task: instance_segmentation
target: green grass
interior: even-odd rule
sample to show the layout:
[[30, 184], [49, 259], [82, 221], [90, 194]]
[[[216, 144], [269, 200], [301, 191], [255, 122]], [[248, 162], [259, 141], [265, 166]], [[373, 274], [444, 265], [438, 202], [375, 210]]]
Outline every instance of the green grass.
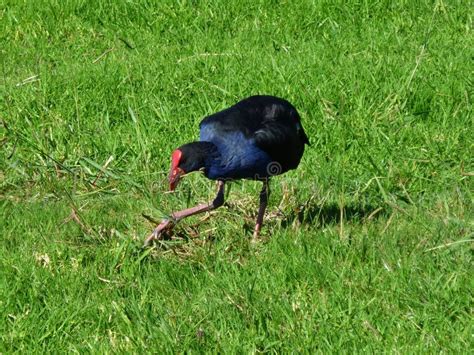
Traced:
[[[358, 2], [266, 1], [37, 1], [0, 1], [1, 102], [0, 203], [0, 352], [142, 352], [313, 352], [365, 351], [378, 352], [473, 352], [473, 338], [474, 140], [473, 97], [473, 13], [467, 1], [364, 1]], [[285, 97], [298, 108], [311, 141], [299, 168], [274, 180], [262, 241], [253, 246], [251, 239], [260, 183], [245, 181], [232, 184], [226, 204], [209, 218], [194, 217], [180, 223], [173, 239], [154, 249], [141, 250], [141, 242], [154, 227], [142, 217], [142, 212], [156, 217], [213, 198], [215, 185], [197, 173], [186, 178], [174, 194], [165, 194], [170, 153], [175, 147], [198, 138], [198, 123], [203, 117], [257, 92]], [[99, 170], [112, 157], [104, 173]]]

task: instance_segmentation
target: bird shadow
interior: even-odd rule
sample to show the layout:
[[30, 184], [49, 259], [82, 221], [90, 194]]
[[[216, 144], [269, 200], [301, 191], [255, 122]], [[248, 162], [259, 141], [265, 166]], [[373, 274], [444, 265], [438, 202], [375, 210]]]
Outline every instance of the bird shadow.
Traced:
[[285, 213], [285, 217], [281, 220], [281, 226], [285, 228], [293, 225], [296, 223], [303, 225], [316, 225], [322, 227], [338, 224], [343, 220], [344, 221], [354, 223], [362, 223], [368, 220], [374, 220], [387, 215], [387, 210], [382, 207], [369, 204], [360, 205], [354, 204], [350, 204], [342, 206], [336, 203], [327, 203], [322, 205], [314, 203], [312, 204], [305, 205], [297, 209], [293, 209], [289, 213]]

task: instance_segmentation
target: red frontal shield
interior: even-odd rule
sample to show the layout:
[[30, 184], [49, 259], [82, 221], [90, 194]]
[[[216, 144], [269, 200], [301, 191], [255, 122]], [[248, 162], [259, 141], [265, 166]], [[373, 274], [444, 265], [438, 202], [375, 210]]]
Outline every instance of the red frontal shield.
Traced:
[[182, 169], [178, 167], [181, 159], [182, 153], [178, 148], [177, 150], [176, 150], [172, 153], [171, 162], [171, 166], [169, 178], [169, 185], [170, 191], [174, 191], [178, 183], [180, 178], [184, 173]]

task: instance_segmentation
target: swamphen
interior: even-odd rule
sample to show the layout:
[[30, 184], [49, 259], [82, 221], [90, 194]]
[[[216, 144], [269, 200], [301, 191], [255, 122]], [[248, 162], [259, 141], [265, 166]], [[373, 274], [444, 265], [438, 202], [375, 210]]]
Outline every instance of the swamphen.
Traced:
[[258, 237], [261, 228], [269, 194], [268, 182], [270, 177], [281, 174], [298, 166], [304, 151], [305, 144], [309, 144], [308, 138], [303, 130], [297, 110], [286, 100], [271, 96], [251, 96], [224, 110], [204, 118], [200, 124], [200, 141], [183, 145], [172, 152], [171, 161], [171, 169], [169, 177], [170, 191], [174, 190], [183, 175], [195, 171], [202, 171], [206, 177], [218, 181], [218, 190], [216, 198], [210, 204], [203, 204], [170, 214], [172, 218], [162, 221], [145, 241], [145, 245], [149, 245], [153, 240], [158, 239], [163, 232], [172, 228], [176, 222], [186, 217], [217, 208], [224, 204], [224, 182], [239, 179], [253, 179], [263, 181], [263, 187], [260, 194], [260, 204], [253, 237]]

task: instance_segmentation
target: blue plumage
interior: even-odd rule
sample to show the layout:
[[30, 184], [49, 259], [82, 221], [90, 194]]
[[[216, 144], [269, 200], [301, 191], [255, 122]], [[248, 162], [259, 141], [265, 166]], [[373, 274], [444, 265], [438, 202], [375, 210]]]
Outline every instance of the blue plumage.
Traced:
[[183, 175], [195, 171], [203, 171], [208, 178], [218, 181], [218, 192], [216, 197], [210, 204], [203, 204], [170, 214], [172, 218], [162, 221], [145, 241], [145, 245], [161, 237], [162, 233], [169, 231], [176, 222], [186, 217], [212, 210], [224, 204], [224, 181], [239, 179], [255, 179], [263, 182], [258, 213], [253, 237], [258, 237], [262, 224], [269, 194], [269, 177], [280, 174], [297, 167], [303, 154], [305, 145], [310, 143], [301, 125], [299, 115], [295, 108], [286, 100], [271, 96], [251, 96], [224, 110], [204, 118], [200, 125], [200, 141], [183, 145], [173, 151], [169, 178], [170, 190], [174, 190]]
[[[299, 116], [295, 108], [285, 100], [270, 96], [252, 96], [224, 110], [204, 118], [200, 125], [200, 142], [212, 143], [215, 148], [216, 154], [209, 154], [205, 160], [204, 174], [211, 179], [263, 179], [296, 168], [304, 151], [304, 145], [309, 143], [300, 122]], [[276, 169], [268, 169], [272, 166], [277, 167]]]
[[216, 147], [219, 154], [217, 158], [207, 159], [204, 173], [209, 178], [215, 180], [246, 179], [261, 179], [268, 176], [266, 167], [272, 162], [271, 157], [264, 151], [256, 145], [254, 139], [246, 137], [240, 132], [228, 132], [218, 136], [214, 128], [211, 124], [202, 124], [200, 132], [200, 141], [213, 143]]

